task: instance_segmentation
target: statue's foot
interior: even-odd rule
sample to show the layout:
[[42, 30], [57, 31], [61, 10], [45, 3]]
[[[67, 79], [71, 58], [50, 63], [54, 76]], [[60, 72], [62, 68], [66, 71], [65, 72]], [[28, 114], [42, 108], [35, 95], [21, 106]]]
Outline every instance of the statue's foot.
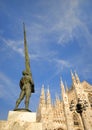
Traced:
[[15, 107], [14, 110], [15, 111], [19, 108], [17, 107]]
[[31, 110], [24, 108], [15, 108], [14, 111], [26, 112], [31, 112]]

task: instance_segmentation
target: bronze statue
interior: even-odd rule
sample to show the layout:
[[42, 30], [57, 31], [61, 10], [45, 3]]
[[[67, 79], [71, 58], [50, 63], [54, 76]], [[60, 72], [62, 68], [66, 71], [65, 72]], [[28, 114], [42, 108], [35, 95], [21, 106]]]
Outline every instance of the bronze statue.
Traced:
[[24, 31], [24, 45], [25, 59], [25, 66], [26, 70], [22, 72], [23, 76], [20, 81], [20, 85], [19, 83], [21, 91], [19, 97], [16, 102], [16, 105], [14, 110], [17, 110], [20, 103], [24, 98], [25, 96], [25, 109], [28, 110], [29, 106], [29, 102], [31, 94], [32, 93], [34, 93], [34, 83], [32, 79], [32, 74], [30, 68], [30, 63], [28, 54], [28, 50], [27, 46], [26, 37], [25, 25], [23, 23]]

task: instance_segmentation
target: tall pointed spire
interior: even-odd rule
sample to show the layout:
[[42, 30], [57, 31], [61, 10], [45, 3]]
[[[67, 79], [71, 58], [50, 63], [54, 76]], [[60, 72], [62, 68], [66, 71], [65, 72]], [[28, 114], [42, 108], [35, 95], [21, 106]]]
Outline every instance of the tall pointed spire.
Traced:
[[76, 82], [79, 83], [80, 83], [80, 80], [75, 70], [75, 74]]
[[73, 75], [72, 71], [71, 69], [71, 74], [73, 86], [74, 84], [75, 82], [76, 84], [76, 80], [74, 74]]
[[47, 93], [47, 104], [48, 106], [51, 105], [51, 98], [49, 88], [48, 86]]
[[30, 62], [28, 53], [28, 49], [27, 44], [26, 35], [25, 24], [23, 23], [24, 36], [24, 47], [25, 59], [25, 66], [26, 70], [25, 71], [30, 74], [31, 74], [30, 66]]
[[65, 83], [66, 92], [68, 92], [68, 88], [66, 80]]
[[64, 85], [61, 77], [60, 80], [60, 84], [62, 91], [62, 93], [65, 93], [65, 90]]
[[63, 82], [61, 78], [60, 79], [60, 85], [62, 93], [62, 99], [63, 99], [65, 94], [65, 90]]
[[40, 103], [42, 106], [45, 105], [45, 94], [44, 89], [44, 85], [42, 85], [41, 94], [40, 99]]
[[59, 107], [60, 101], [59, 97], [56, 93], [56, 106]]

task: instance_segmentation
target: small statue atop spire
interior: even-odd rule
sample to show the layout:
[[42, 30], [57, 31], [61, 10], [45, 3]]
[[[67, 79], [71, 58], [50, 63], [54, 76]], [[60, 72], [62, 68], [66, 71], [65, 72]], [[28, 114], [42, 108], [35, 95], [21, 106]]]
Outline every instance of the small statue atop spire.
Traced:
[[22, 73], [23, 77], [21, 78], [20, 82], [19, 86], [20, 84], [20, 88], [21, 90], [20, 95], [16, 102], [16, 105], [14, 110], [18, 110], [18, 107], [20, 103], [24, 98], [25, 96], [25, 110], [30, 110], [28, 109], [29, 107], [29, 102], [31, 94], [32, 93], [34, 93], [34, 83], [32, 79], [32, 74], [30, 68], [30, 62], [28, 52], [27, 44], [26, 37], [25, 25], [23, 22], [24, 36], [24, 45], [25, 59], [25, 69]]

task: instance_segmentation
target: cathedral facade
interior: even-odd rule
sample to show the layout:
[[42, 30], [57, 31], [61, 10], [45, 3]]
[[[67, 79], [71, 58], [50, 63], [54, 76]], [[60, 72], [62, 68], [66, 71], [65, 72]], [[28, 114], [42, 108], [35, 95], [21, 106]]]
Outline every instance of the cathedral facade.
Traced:
[[45, 97], [44, 86], [42, 86], [41, 94], [40, 99], [40, 100], [37, 112], [37, 121], [42, 123], [43, 130], [92, 130], [92, 85], [91, 85], [85, 81], [82, 82], [81, 83], [79, 78], [77, 74], [78, 73], [74, 73], [74, 75], [71, 71], [72, 83], [71, 87], [68, 91], [68, 87], [64, 85], [62, 80], [60, 81], [61, 93], [62, 100], [59, 99], [57, 95], [54, 105], [52, 103], [49, 89], [48, 88], [47, 93]]

